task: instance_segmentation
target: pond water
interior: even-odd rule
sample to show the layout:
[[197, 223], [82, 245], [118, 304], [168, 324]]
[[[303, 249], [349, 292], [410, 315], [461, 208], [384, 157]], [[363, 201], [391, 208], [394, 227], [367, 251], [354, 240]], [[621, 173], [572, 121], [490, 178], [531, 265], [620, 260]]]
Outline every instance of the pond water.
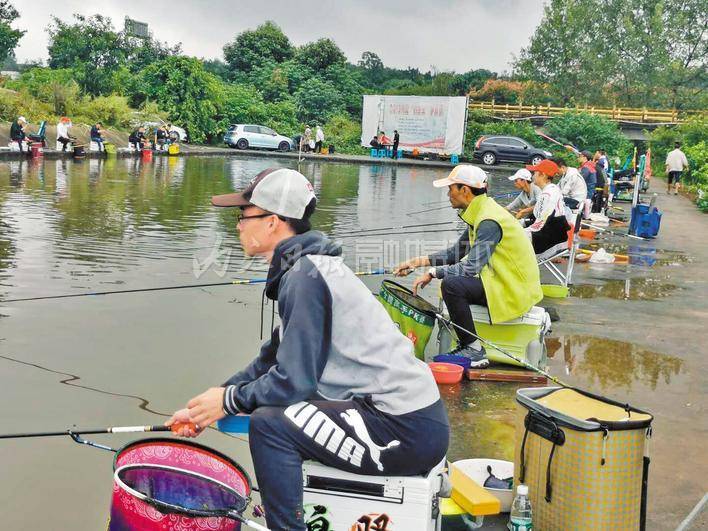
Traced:
[[[14, 299], [215, 282], [265, 276], [265, 263], [245, 258], [235, 231], [235, 210], [210, 207], [210, 196], [244, 188], [259, 171], [272, 166], [298, 167], [296, 162], [263, 158], [184, 157], [160, 158], [146, 164], [138, 159], [0, 162], [0, 394], [4, 404], [2, 432], [62, 430], [74, 425], [84, 427], [157, 424], [195, 394], [222, 382], [256, 355], [263, 318], [269, 327], [271, 307], [261, 308], [261, 286], [229, 286], [18, 302]], [[343, 243], [346, 262], [356, 271], [391, 266], [408, 257], [438, 250], [456, 238], [460, 226], [455, 212], [446, 205], [446, 190], [432, 188], [431, 182], [448, 174], [445, 169], [305, 162], [299, 169], [313, 182], [319, 202], [312, 224]], [[67, 438], [5, 440], [0, 445], [0, 511], [7, 529], [94, 529], [105, 527], [111, 490], [111, 454], [77, 445]], [[482, 456], [511, 459], [513, 448], [514, 394], [519, 385], [484, 383], [456, 385], [442, 389], [454, 428], [450, 458]], [[638, 385], [652, 392], [683, 374], [680, 361], [611, 344], [617, 364], [608, 367], [598, 357], [609, 345], [584, 336], [559, 337], [550, 356], [551, 369], [575, 382], [594, 382], [609, 389]], [[251, 471], [247, 444], [210, 429], [199, 441], [231, 455]], [[493, 195], [513, 190], [506, 172], [495, 172], [490, 183]], [[95, 436], [96, 441], [118, 447], [136, 436]], [[372, 290], [378, 290], [381, 277], [363, 277]], [[609, 296], [605, 287], [596, 295], [587, 289], [579, 296]], [[618, 377], [628, 362], [635, 370]], [[429, 287], [425, 296], [434, 301], [436, 292]]]

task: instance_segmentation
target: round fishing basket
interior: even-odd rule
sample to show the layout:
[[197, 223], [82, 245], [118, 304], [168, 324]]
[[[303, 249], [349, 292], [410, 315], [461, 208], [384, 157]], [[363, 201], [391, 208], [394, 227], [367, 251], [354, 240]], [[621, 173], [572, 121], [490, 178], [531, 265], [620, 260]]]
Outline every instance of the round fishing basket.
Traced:
[[243, 510], [249, 502], [252, 488], [250, 478], [240, 465], [221, 453], [196, 443], [163, 438], [149, 438], [129, 443], [118, 451], [113, 463], [114, 481], [108, 531], [125, 531], [132, 530], [151, 531], [178, 530], [189, 531], [195, 530], [228, 531], [241, 530], [241, 523], [229, 518], [220, 516], [204, 516], [201, 511], [209, 512], [222, 507], [228, 507]]

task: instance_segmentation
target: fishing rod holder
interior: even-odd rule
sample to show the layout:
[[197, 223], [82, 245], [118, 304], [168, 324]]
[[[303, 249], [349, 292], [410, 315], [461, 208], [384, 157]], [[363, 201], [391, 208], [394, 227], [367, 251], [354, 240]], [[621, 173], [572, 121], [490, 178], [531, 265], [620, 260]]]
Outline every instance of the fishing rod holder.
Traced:
[[83, 438], [79, 435], [73, 432], [70, 428], [67, 432], [68, 434], [76, 443], [93, 447], [95, 448], [113, 452], [116, 454], [117, 450], [116, 450], [108, 446], [93, 442]]

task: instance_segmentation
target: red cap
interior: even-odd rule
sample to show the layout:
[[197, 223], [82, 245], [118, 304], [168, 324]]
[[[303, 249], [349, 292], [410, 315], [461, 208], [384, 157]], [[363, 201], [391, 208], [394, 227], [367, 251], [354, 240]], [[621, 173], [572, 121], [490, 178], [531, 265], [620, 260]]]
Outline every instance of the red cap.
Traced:
[[532, 172], [537, 171], [551, 177], [553, 177], [560, 172], [558, 165], [554, 162], [550, 160], [545, 159], [534, 165], [527, 165], [526, 169]]

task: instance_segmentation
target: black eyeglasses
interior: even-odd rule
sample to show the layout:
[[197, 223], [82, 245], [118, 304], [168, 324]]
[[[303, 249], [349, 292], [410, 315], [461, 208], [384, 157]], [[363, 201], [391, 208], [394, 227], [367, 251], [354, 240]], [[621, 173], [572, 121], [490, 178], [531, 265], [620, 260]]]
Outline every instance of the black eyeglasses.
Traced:
[[259, 215], [246, 216], [242, 213], [241, 213], [237, 215], [237, 224], [244, 220], [250, 219], [263, 218], [275, 215], [275, 214], [270, 213], [258, 214]]

